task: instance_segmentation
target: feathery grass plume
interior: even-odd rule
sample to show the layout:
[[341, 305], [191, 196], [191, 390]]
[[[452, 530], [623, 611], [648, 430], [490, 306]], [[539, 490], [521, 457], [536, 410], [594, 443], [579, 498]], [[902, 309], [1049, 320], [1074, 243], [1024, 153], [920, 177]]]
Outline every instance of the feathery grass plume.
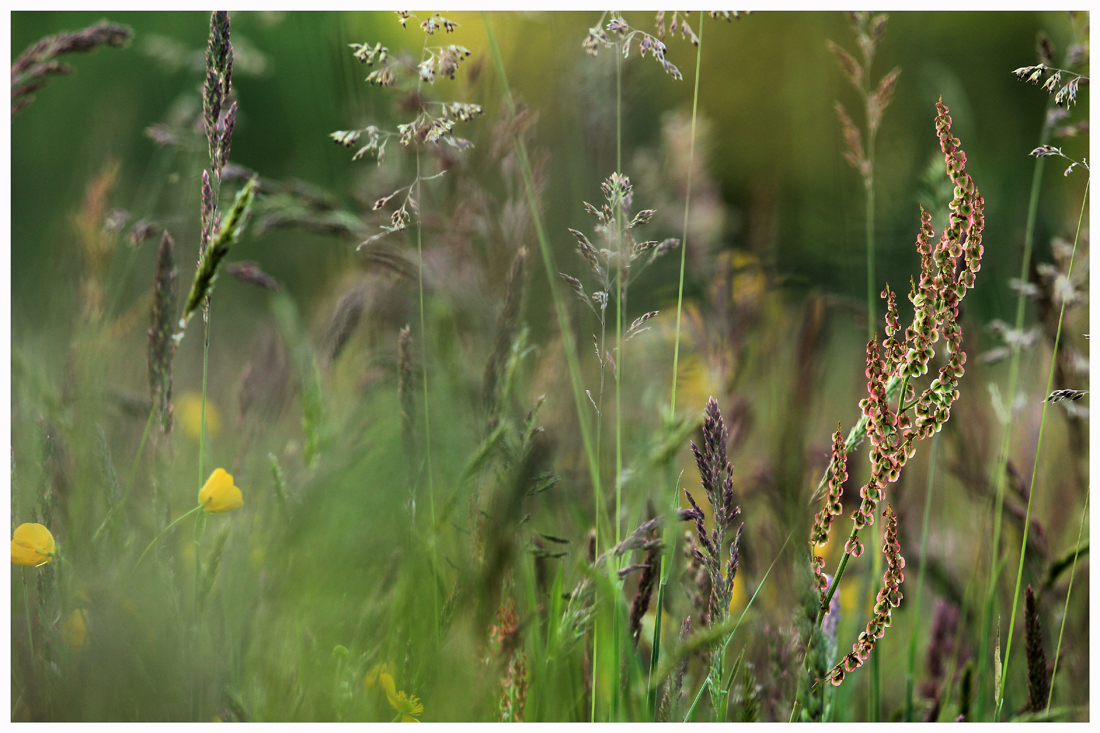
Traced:
[[882, 638], [886, 628], [891, 625], [891, 609], [899, 606], [903, 596], [900, 587], [904, 580], [903, 568], [905, 564], [897, 537], [897, 517], [888, 504], [882, 515], [886, 522], [883, 551], [887, 558], [888, 566], [883, 578], [884, 584], [877, 594], [874, 614], [850, 652], [828, 674], [829, 681], [835, 686], [839, 686], [844, 680], [846, 674], [851, 672], [863, 664], [875, 647], [877, 640]]
[[176, 346], [172, 339], [178, 273], [174, 261], [174, 243], [169, 233], [165, 230], [159, 247], [154, 282], [153, 298], [150, 318], [151, 324], [147, 332], [148, 344], [148, 378], [152, 403], [156, 413], [156, 422], [161, 436], [170, 435], [173, 427], [172, 386], [172, 362]]
[[947, 671], [947, 666], [959, 643], [956, 635], [959, 621], [959, 609], [955, 604], [941, 598], [937, 601], [933, 614], [933, 619], [926, 659], [926, 678], [922, 683], [922, 694], [931, 704], [924, 717], [924, 722], [934, 722], [938, 720], [942, 704], [941, 695]]
[[366, 308], [369, 291], [368, 285], [364, 282], [359, 282], [347, 291], [338, 301], [325, 338], [327, 345], [327, 356], [330, 363], [335, 362], [360, 324], [364, 312]]
[[[445, 173], [446, 165], [434, 176], [423, 176], [420, 171], [419, 156], [421, 147], [443, 159], [448, 154], [441, 144], [460, 152], [473, 147], [472, 141], [453, 134], [458, 122], [470, 122], [484, 112], [479, 104], [433, 100], [422, 93], [423, 84], [435, 84], [437, 71], [441, 76], [453, 80], [460, 64], [472, 55], [468, 49], [460, 45], [430, 46], [425, 39], [420, 62], [407, 58], [391, 58], [389, 49], [379, 44], [349, 43], [353, 56], [362, 63], [372, 67], [377, 61], [381, 67], [370, 72], [366, 78], [368, 84], [390, 87], [400, 82], [416, 91], [406, 101], [417, 112], [411, 121], [397, 125], [395, 130], [382, 129], [375, 125], [353, 130], [339, 130], [330, 134], [330, 138], [339, 145], [349, 147], [365, 142], [353, 155], [353, 160], [373, 155], [379, 165], [385, 159], [387, 143], [395, 139], [404, 147], [416, 148], [418, 159], [416, 179], [411, 183], [377, 199], [373, 211], [381, 210], [400, 195], [404, 194], [400, 207], [390, 213], [390, 225], [382, 225], [379, 232], [363, 242], [360, 247], [367, 246], [388, 234], [405, 230], [412, 218], [411, 212], [419, 212], [419, 196], [419, 183]], [[441, 29], [448, 33], [453, 32], [459, 25], [436, 13], [419, 23], [427, 38]], [[411, 18], [421, 19], [413, 13], [397, 13], [402, 26]]]
[[415, 379], [412, 350], [411, 328], [407, 325], [399, 331], [398, 348], [398, 399], [400, 407], [402, 442], [411, 464], [416, 451], [415, 415]]
[[875, 290], [874, 193], [874, 168], [876, 139], [883, 115], [891, 100], [900, 69], [896, 67], [881, 78], [873, 91], [870, 75], [876, 49], [883, 39], [888, 15], [882, 13], [871, 16], [867, 11], [851, 12], [850, 17], [863, 60], [862, 65], [840, 46], [830, 40], [827, 45], [836, 58], [841, 70], [858, 92], [863, 102], [866, 123], [865, 136], [851, 119], [842, 103], [836, 100], [835, 109], [841, 124], [847, 149], [843, 156], [860, 175], [864, 184], [866, 204], [867, 288], [868, 336], [872, 337], [875, 318], [874, 294]]
[[[595, 26], [591, 28], [581, 46], [587, 54], [597, 56], [600, 47], [613, 48], [621, 44], [621, 52], [624, 59], [629, 56], [631, 44], [636, 38], [639, 55], [642, 59], [649, 53], [666, 73], [676, 80], [682, 80], [682, 75], [676, 66], [666, 59], [667, 48], [660, 38], [629, 26], [619, 12], [612, 10], [610, 18], [603, 27], [603, 19]], [[687, 16], [674, 13], [672, 19], [672, 34], [676, 33], [678, 21], [685, 38], [690, 38], [693, 44], [698, 45], [698, 38], [687, 23]], [[657, 16], [658, 34], [662, 39], [664, 35], [663, 14], [659, 12]]]
[[64, 32], [43, 38], [30, 46], [13, 62], [11, 69], [11, 112], [12, 116], [32, 102], [35, 94], [48, 84], [52, 76], [71, 74], [73, 69], [56, 58], [65, 54], [90, 52], [102, 46], [124, 47], [133, 35], [131, 28], [102, 20], [82, 30], [75, 32]]
[[241, 237], [245, 228], [255, 196], [256, 178], [249, 180], [237, 195], [233, 205], [211, 239], [207, 248], [202, 252], [190, 290], [185, 300], [184, 309], [173, 338], [178, 343], [183, 337], [188, 322], [212, 291], [220, 263], [224, 260], [230, 249]]
[[1042, 634], [1037, 601], [1030, 583], [1025, 590], [1025, 629], [1026, 633], [1025, 646], [1027, 660], [1028, 676], [1029, 709], [1034, 712], [1040, 712], [1046, 708], [1049, 695], [1050, 684], [1043, 646]]
[[262, 270], [257, 262], [251, 261], [243, 261], [229, 264], [227, 268], [228, 273], [240, 281], [255, 285], [262, 288], [272, 290], [281, 290], [282, 286], [277, 280]]
[[[1055, 95], [1055, 103], [1060, 107], [1076, 105], [1079, 86], [1083, 83], [1087, 85], [1090, 78], [1070, 70], [1052, 67], [1051, 51], [1045, 54], [1040, 50], [1040, 56], [1045, 58], [1039, 64], [1017, 68], [1012, 72], [1017, 78], [1038, 85], [1042, 82], [1042, 88], [1046, 91]], [[1050, 76], [1046, 76], [1047, 72], [1052, 72]], [[1062, 84], [1064, 75], [1066, 82]]]
[[499, 419], [501, 408], [501, 377], [515, 340], [525, 287], [526, 275], [527, 247], [521, 246], [514, 257], [507, 276], [504, 301], [497, 325], [495, 343], [486, 365], [482, 388], [482, 400], [488, 416], [488, 428], [490, 433]]

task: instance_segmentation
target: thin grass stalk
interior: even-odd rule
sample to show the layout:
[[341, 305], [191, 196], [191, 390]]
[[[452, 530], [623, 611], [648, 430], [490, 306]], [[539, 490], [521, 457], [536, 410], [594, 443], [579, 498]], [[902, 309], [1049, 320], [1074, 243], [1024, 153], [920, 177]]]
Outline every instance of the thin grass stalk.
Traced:
[[[425, 445], [429, 495], [429, 507], [431, 526], [436, 527], [434, 504], [434, 483], [431, 442], [428, 377], [428, 338], [425, 325], [424, 306], [424, 264], [422, 250], [422, 208], [423, 204], [422, 189], [420, 145], [416, 145], [416, 191], [417, 205], [416, 232], [417, 238], [419, 317], [421, 332], [421, 350], [422, 354], [425, 432]], [[437, 564], [436, 537], [431, 538], [433, 572], [432, 587], [434, 629], [436, 642], [439, 643], [439, 609], [438, 586], [434, 576]], [[417, 97], [420, 98], [424, 77], [419, 75], [417, 85]], [[424, 38], [422, 61], [427, 51], [427, 33]]]
[[[1008, 404], [1008, 422], [1004, 425], [1000, 450], [993, 471], [993, 479], [995, 483], [995, 502], [990, 577], [980, 635], [978, 694], [976, 701], [976, 719], [980, 719], [984, 710], [986, 696], [984, 692], [989, 673], [988, 644], [996, 587], [1003, 564], [1000, 549], [1005, 473], [1012, 432], [1012, 408], [1019, 376], [1020, 346], [1012, 345], [1007, 396]], [[1037, 157], [1034, 168], [1025, 228], [1024, 249], [1021, 262], [1020, 281], [1027, 283], [1033, 245], [1038, 203], [1045, 161], [1045, 157]], [[1047, 144], [1053, 129], [1052, 110], [1055, 104], [1051, 96], [1044, 113], [1044, 121], [1039, 140], [1039, 146]], [[1025, 312], [1025, 294], [1021, 289], [1017, 295], [1015, 329], [1022, 332]]]
[[[615, 507], [614, 528], [616, 545], [621, 541], [622, 444], [621, 395], [621, 385], [625, 358], [622, 331], [624, 310], [623, 203], [620, 195], [616, 209], [616, 231], [619, 256], [616, 289], [616, 365], [614, 370], [616, 411], [615, 424], [615, 456], [616, 460], [615, 479]], [[620, 675], [621, 663], [621, 631], [619, 614], [615, 613], [612, 632], [614, 653], [613, 664], [612, 709], [611, 719], [618, 721], [621, 685]], [[622, 176], [622, 58], [621, 41], [616, 54], [616, 172]], [[615, 563], [615, 571], [622, 567], [622, 556]], [[621, 588], [622, 583], [619, 579], [616, 588]]]
[[1085, 519], [1087, 515], [1088, 504], [1091, 486], [1086, 494], [1086, 500], [1083, 508], [1079, 531], [1069, 583], [1058, 640], [1050, 681], [1050, 688], [1046, 710], [1049, 715], [1052, 700], [1054, 683], [1059, 661], [1060, 651], [1073, 583], [1077, 559], [1079, 552]]
[[[600, 477], [589, 426], [585, 411], [578, 356], [565, 305], [557, 288], [557, 268], [552, 250], [538, 209], [533, 176], [525, 144], [517, 135], [516, 148], [529, 206], [539, 242], [550, 292], [558, 319], [571, 380], [576, 410], [589, 465], [590, 477], [598, 499], [600, 492]], [[491, 22], [487, 13], [482, 13], [494, 66], [501, 83], [504, 98], [513, 117], [516, 110]], [[599, 533], [599, 522], [595, 529]]]
[[[921, 607], [923, 596], [924, 580], [927, 563], [927, 543], [932, 494], [937, 462], [940, 433], [936, 433], [933, 439], [929, 460], [920, 548], [920, 565], [918, 571], [916, 596], [914, 600], [915, 606], [913, 613], [914, 620], [921, 618]], [[918, 623], [914, 623], [911, 631], [906, 672], [906, 693], [904, 713], [904, 722], [912, 721]]]
[[700, 11], [695, 78], [694, 85], [688, 172], [685, 199], [683, 231], [681, 241], [681, 256], [679, 276], [672, 384], [669, 414], [670, 423], [675, 419], [676, 396], [678, 379], [678, 362], [682, 317], [682, 306], [687, 244], [691, 194], [693, 179], [696, 131], [701, 65], [701, 53], [704, 27], [703, 16], [704, 11]]
[[[534, 180], [526, 147], [521, 137], [517, 133], [515, 141], [517, 155], [529, 208], [535, 226], [550, 292], [562, 337], [579, 424], [589, 466], [590, 478], [593, 486], [596, 518], [595, 525], [597, 549], [599, 534], [599, 506], [601, 498], [599, 467], [585, 410], [577, 352], [565, 305], [557, 289], [557, 266], [537, 205]], [[482, 16], [486, 31], [494, 66], [501, 83], [503, 97], [513, 118], [516, 113], [515, 103], [512, 97], [503, 62], [488, 13], [483, 11]], [[593, 672], [596, 668], [598, 645], [593, 645]], [[595, 715], [595, 692], [592, 693], [592, 721]], [[593, 634], [598, 633], [598, 620], [593, 623]]]
[[[1026, 551], [1026, 543], [1030, 526], [1030, 516], [1045, 424], [1045, 418], [1050, 401], [1045, 398], [1043, 406], [1030, 486], [1016, 581], [1013, 597], [1013, 603], [1003, 664], [996, 698], [997, 706], [994, 715], [994, 722], [998, 721], [1003, 705], [1003, 692], [1010, 654], [1022, 578], [1022, 573]], [[1045, 395], [1049, 395], [1052, 389], [1054, 373], [1066, 303], [1063, 298], [1054, 344]], [[1075, 255], [1087, 202], [1091, 177], [1086, 184], [1074, 244], [1066, 277], [1069, 279], [1072, 275]]]

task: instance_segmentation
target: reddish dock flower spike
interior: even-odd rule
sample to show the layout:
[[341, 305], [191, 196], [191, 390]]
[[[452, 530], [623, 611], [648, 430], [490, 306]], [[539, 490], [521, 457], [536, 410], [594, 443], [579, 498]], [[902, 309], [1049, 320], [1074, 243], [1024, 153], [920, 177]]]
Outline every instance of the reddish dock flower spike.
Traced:
[[839, 686], [843, 681], [846, 673], [850, 672], [862, 665], [874, 648], [877, 640], [883, 637], [886, 627], [891, 626], [891, 610], [899, 606], [903, 596], [900, 587], [904, 579], [903, 569], [905, 564], [897, 537], [897, 519], [889, 504], [882, 514], [886, 522], [883, 551], [887, 558], [888, 566], [883, 578], [884, 584], [877, 594], [874, 614], [868, 623], [865, 631], [861, 633], [850, 652], [827, 675], [833, 685]]

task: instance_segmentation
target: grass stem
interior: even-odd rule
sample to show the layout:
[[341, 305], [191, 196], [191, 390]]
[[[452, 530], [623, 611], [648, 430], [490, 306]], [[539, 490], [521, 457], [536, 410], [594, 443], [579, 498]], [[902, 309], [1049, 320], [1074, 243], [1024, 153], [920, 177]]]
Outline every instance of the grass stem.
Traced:
[[[1003, 693], [1010, 655], [1024, 562], [1026, 553], [1031, 511], [1045, 425], [1045, 419], [1050, 400], [1044, 399], [1029, 491], [1017, 575], [1013, 597], [1013, 603], [1003, 664], [996, 699], [997, 703], [994, 715], [994, 722], [998, 721], [1003, 705]], [[1052, 352], [1051, 363], [1044, 397], [1051, 393], [1066, 303], [1063, 298]], [[1085, 187], [1073, 248], [1066, 276], [1068, 281], [1072, 275], [1075, 255], [1087, 202], [1090, 178]]]
[[1086, 494], [1086, 498], [1082, 513], [1077, 542], [1069, 578], [1069, 584], [1062, 617], [1054, 661], [1050, 679], [1050, 688], [1046, 710], [1049, 714], [1053, 695], [1053, 690], [1060, 657], [1060, 652], [1074, 579], [1077, 560], [1081, 546], [1081, 539], [1086, 518], [1088, 514], [1088, 503], [1090, 492], [1090, 487]]

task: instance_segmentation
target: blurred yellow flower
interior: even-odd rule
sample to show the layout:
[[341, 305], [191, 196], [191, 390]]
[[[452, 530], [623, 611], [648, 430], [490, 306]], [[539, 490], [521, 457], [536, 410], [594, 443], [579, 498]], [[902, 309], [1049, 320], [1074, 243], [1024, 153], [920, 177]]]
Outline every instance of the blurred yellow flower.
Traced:
[[747, 591], [744, 575], [740, 573], [735, 577], [732, 593], [730, 605], [728, 609], [729, 614], [732, 618], [736, 611], [737, 617], [744, 611], [750, 597]]
[[368, 671], [364, 678], [364, 689], [369, 690], [378, 684], [380, 675], [383, 674], [390, 676], [391, 680], [394, 672], [392, 664], [386, 663], [376, 665]]
[[86, 611], [78, 608], [72, 612], [62, 624], [62, 634], [65, 641], [74, 651], [81, 651], [86, 647], [87, 641]]
[[[176, 400], [176, 414], [186, 435], [194, 440], [198, 441], [202, 416], [202, 397], [200, 393], [191, 391], [182, 393]], [[206, 425], [208, 433], [212, 438], [217, 436], [220, 432], [221, 422], [220, 414], [208, 395], [206, 405]]]
[[397, 691], [393, 676], [389, 670], [393, 670], [390, 664], [376, 665], [367, 674], [364, 680], [364, 685], [368, 690], [377, 683], [382, 685], [390, 706], [399, 713], [400, 722], [420, 722], [415, 716], [422, 714], [424, 708], [417, 697], [408, 695], [403, 691]]
[[11, 543], [11, 559], [13, 564], [24, 566], [39, 566], [51, 562], [55, 553], [55, 541], [49, 530], [41, 524], [35, 523], [24, 523], [15, 530]]
[[203, 506], [205, 513], [221, 513], [234, 511], [243, 507], [243, 497], [240, 489], [234, 485], [232, 476], [221, 468], [216, 468], [200, 492], [198, 498], [199, 504]]

